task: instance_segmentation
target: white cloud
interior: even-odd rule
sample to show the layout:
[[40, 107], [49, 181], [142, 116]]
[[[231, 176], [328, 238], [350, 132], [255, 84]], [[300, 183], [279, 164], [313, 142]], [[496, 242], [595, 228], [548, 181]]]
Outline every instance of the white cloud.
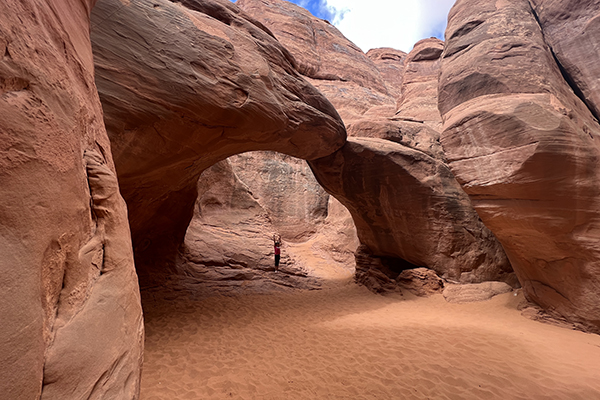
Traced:
[[455, 0], [327, 0], [328, 5], [336, 16], [332, 22], [346, 37], [360, 47], [365, 52], [372, 48], [381, 47], [391, 47], [408, 52], [418, 40], [428, 37], [434, 36], [445, 29], [448, 12]]

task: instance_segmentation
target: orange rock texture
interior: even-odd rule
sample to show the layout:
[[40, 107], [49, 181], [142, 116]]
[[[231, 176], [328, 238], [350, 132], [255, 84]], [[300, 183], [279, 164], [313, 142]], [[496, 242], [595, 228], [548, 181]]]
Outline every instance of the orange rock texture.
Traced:
[[[600, 104], [598, 54], [600, 2], [571, 0], [458, 0], [450, 14], [445, 43], [433, 38], [420, 41], [408, 55], [391, 49], [374, 49], [366, 55], [330, 24], [283, 0], [153, 0], [3, 0], [0, 4], [0, 316], [0, 395], [8, 399], [138, 399], [144, 333], [137, 272], [143, 285], [165, 284], [170, 278], [213, 276], [234, 273], [208, 267], [241, 266], [233, 278], [252, 279], [258, 272], [242, 269], [272, 256], [263, 234], [281, 233], [290, 252], [283, 264], [290, 276], [302, 277], [302, 260], [291, 257], [310, 246], [344, 265], [356, 242], [347, 213], [309, 178], [283, 182], [283, 177], [308, 171], [307, 165], [286, 156], [307, 160], [319, 183], [350, 210], [361, 245], [356, 257], [363, 280], [385, 291], [423, 279], [440, 291], [442, 283], [429, 271], [400, 275], [406, 267], [425, 266], [443, 278], [468, 283], [499, 279], [514, 284], [513, 268], [527, 298], [553, 317], [566, 320], [580, 329], [600, 333]], [[280, 182], [287, 195], [303, 194], [290, 211], [281, 209], [287, 197], [276, 192], [272, 182]], [[247, 242], [217, 228], [217, 223], [245, 228], [251, 240]], [[257, 155], [229, 156], [256, 150], [282, 153], [287, 156]], [[215, 244], [225, 240], [240, 251], [215, 251]], [[252, 181], [278, 168], [265, 186]], [[453, 297], [472, 291], [479, 297], [481, 287], [468, 286]]]
[[[378, 63], [367, 57], [332, 25], [309, 14], [306, 10], [282, 0], [238, 0], [237, 5], [268, 27], [302, 65], [309, 66], [300, 69], [318, 89], [324, 93], [340, 113], [351, 137], [344, 147], [330, 156], [309, 162], [320, 184], [349, 209], [355, 222], [359, 239], [376, 256], [397, 258], [419, 266], [427, 266], [446, 278], [469, 282], [496, 279], [510, 279], [511, 268], [501, 246], [492, 233], [483, 224], [471, 206], [470, 201], [444, 162], [444, 157], [439, 141], [440, 115], [437, 109], [437, 85], [443, 42], [436, 39], [422, 40], [405, 58], [396, 52], [383, 68], [389, 78], [385, 80], [378, 68], [385, 50], [372, 51], [371, 55]], [[400, 91], [390, 91], [387, 85], [398, 83], [389, 77], [390, 63], [397, 69], [403, 66]], [[303, 52], [304, 46], [310, 47], [310, 52]]]
[[[477, 212], [502, 243], [522, 285], [526, 297], [557, 317], [581, 324], [582, 328], [600, 332], [599, 212], [600, 208], [600, 128], [587, 103], [593, 105], [593, 81], [587, 78], [595, 67], [586, 58], [566, 56], [572, 51], [560, 46], [573, 38], [558, 40], [559, 25], [568, 32], [583, 32], [579, 28], [592, 14], [597, 15], [600, 5], [582, 7], [581, 2], [571, 1], [560, 2], [568, 12], [557, 18], [558, 2], [536, 2], [540, 19], [526, 0], [508, 2], [459, 0], [451, 10], [440, 78], [439, 107], [444, 119], [442, 143], [452, 171], [470, 197]], [[558, 45], [556, 59], [539, 22], [549, 25], [549, 43]], [[570, 62], [565, 68], [557, 63], [558, 54]], [[575, 75], [575, 66], [584, 72]], [[581, 39], [586, 47], [591, 42]]]
[[94, 67], [89, 36], [89, 12], [95, 1], [7, 1], [0, 2], [0, 200], [0, 300], [0, 397], [5, 399], [137, 398], [142, 357], [143, 333], [142, 313], [130, 239], [126, 205], [120, 195], [109, 142], [102, 119], [102, 111], [93, 76]]

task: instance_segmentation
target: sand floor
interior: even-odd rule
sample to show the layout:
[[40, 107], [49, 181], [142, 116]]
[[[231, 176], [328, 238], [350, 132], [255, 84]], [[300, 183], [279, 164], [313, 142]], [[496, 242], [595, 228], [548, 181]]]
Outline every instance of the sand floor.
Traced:
[[509, 293], [485, 302], [466, 304], [449, 304], [439, 295], [423, 298], [375, 295], [351, 282], [336, 287], [314, 291], [301, 291], [267, 294], [243, 294], [227, 297], [209, 293], [190, 295], [158, 292], [144, 293], [146, 328], [146, 346], [141, 393], [141, 400], [218, 399], [569, 399], [600, 400], [600, 336], [587, 334], [529, 320], [521, 316], [516, 308], [521, 296]]

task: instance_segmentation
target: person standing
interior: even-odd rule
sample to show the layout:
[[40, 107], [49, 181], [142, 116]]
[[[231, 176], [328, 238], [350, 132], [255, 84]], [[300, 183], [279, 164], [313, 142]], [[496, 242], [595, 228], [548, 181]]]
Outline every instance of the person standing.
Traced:
[[281, 252], [281, 238], [278, 234], [273, 236], [274, 243], [274, 247], [275, 265], [275, 271], [278, 271], [279, 267]]

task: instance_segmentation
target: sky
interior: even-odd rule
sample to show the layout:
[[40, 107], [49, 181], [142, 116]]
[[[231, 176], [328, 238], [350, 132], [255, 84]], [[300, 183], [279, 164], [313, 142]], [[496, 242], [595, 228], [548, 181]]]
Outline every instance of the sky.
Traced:
[[424, 38], [433, 37], [443, 38], [448, 12], [456, 0], [289, 0], [307, 9], [315, 16], [329, 21], [341, 31], [346, 37], [357, 45], [365, 52], [372, 48], [383, 47], [390, 47], [409, 52], [417, 41]]

